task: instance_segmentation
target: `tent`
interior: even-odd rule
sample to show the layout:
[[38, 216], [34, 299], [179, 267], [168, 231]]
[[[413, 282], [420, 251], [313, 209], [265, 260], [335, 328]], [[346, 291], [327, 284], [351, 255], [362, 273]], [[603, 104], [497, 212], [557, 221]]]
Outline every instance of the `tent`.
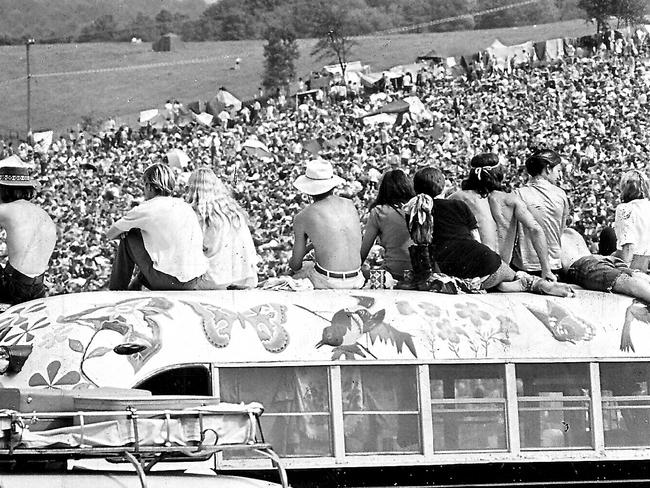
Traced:
[[384, 105], [377, 110], [370, 112], [362, 117], [366, 117], [373, 116], [379, 114], [397, 114], [409, 112], [411, 106], [405, 101], [401, 100], [397, 99], [399, 100], [394, 100]]
[[534, 48], [538, 61], [556, 60], [564, 56], [564, 39], [549, 39], [551, 40], [541, 41], [534, 43]]
[[183, 47], [183, 43], [181, 39], [178, 35], [172, 33], [168, 33], [161, 36], [158, 40], [153, 43], [152, 47], [154, 51], [159, 52], [164, 52], [175, 51]]
[[201, 113], [205, 111], [205, 103], [202, 101], [195, 101], [187, 104], [186, 103], [187, 108], [196, 114], [197, 114]]
[[180, 169], [186, 168], [190, 160], [189, 156], [181, 149], [173, 149], [166, 153], [167, 162], [169, 166], [173, 167], [182, 168]]
[[242, 102], [240, 100], [225, 89], [219, 89], [216, 95], [211, 100], [207, 102], [205, 111], [211, 115], [216, 116], [224, 110], [230, 112], [231, 114], [239, 111], [242, 107]]
[[448, 56], [441, 53], [438, 49], [433, 49], [428, 52], [424, 54], [417, 57], [415, 61], [419, 63], [422, 62], [426, 62], [443, 63]]

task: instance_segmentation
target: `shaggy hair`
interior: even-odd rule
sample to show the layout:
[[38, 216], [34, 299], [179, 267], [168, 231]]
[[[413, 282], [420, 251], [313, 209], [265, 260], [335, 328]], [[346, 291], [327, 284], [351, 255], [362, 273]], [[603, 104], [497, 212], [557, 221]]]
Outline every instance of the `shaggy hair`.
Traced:
[[229, 190], [210, 168], [204, 167], [192, 172], [189, 179], [186, 200], [193, 208], [196, 213], [203, 228], [210, 226], [218, 226], [222, 222], [228, 221], [235, 229], [246, 223], [246, 216], [245, 212], [234, 199]]

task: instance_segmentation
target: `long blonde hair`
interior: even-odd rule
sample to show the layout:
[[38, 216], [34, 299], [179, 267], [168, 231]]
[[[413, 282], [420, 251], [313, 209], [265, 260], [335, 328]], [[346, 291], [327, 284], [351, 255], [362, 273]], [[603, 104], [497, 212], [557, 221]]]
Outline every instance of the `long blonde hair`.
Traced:
[[246, 213], [234, 199], [226, 186], [210, 168], [204, 167], [192, 172], [189, 179], [186, 200], [193, 208], [197, 214], [203, 227], [218, 225], [218, 220], [227, 221], [234, 227], [238, 228], [247, 221]]

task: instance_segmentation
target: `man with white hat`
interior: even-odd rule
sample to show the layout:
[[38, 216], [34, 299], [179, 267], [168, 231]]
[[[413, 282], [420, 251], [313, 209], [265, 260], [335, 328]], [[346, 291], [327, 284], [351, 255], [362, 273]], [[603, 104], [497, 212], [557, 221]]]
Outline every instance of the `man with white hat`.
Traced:
[[[335, 175], [331, 163], [322, 159], [307, 162], [305, 174], [295, 180], [294, 185], [298, 190], [312, 197], [313, 202], [294, 217], [294, 242], [293, 251], [289, 264], [293, 271], [303, 270], [304, 274], [310, 279], [316, 289], [355, 289], [363, 287], [364, 279], [360, 270], [361, 263], [360, 252], [362, 238], [359, 215], [351, 200], [334, 195], [333, 190], [345, 180]], [[313, 248], [315, 262], [303, 265], [303, 258]]]
[[57, 236], [56, 227], [49, 215], [42, 209], [29, 201], [34, 197], [36, 189], [40, 186], [30, 175], [28, 166], [16, 157], [14, 161], [0, 165], [0, 225], [6, 232], [6, 243], [8, 260], [4, 268], [0, 267], [0, 301], [15, 304], [46, 296], [47, 289], [44, 283], [44, 275], [54, 248]]

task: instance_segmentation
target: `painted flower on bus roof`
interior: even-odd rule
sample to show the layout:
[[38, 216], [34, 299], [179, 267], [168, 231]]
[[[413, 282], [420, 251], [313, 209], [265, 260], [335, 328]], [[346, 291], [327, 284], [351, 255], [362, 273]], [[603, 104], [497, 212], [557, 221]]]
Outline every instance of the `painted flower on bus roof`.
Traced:
[[47, 378], [40, 373], [36, 373], [31, 376], [28, 383], [29, 387], [44, 387], [48, 389], [59, 389], [63, 386], [72, 386], [78, 384], [81, 379], [80, 373], [76, 371], [69, 371], [59, 376], [59, 374], [61, 367], [60, 361], [54, 361], [49, 363], [46, 369]]
[[50, 324], [49, 318], [45, 314], [45, 306], [41, 301], [15, 307], [9, 312], [4, 314], [0, 320], [0, 342], [10, 345], [15, 345], [21, 343], [27, 344], [32, 342], [36, 336], [35, 331], [48, 327]]
[[477, 303], [473, 302], [465, 302], [463, 303], [457, 303], [454, 305], [456, 309], [456, 314], [461, 318], [467, 318], [470, 322], [476, 326], [479, 326], [486, 321], [490, 320], [492, 318], [489, 313], [481, 309]]

